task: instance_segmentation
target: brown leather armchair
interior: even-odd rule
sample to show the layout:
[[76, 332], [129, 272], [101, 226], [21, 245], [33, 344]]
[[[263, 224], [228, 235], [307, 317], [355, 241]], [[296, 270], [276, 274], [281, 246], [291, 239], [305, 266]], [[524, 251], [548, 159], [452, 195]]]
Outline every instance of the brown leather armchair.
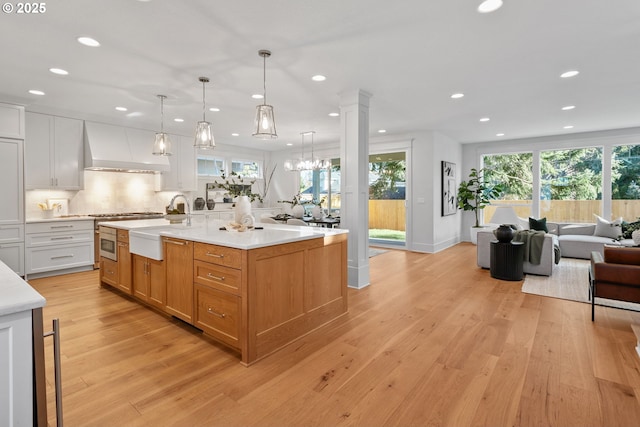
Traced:
[[592, 321], [594, 321], [594, 301], [596, 297], [636, 303], [640, 303], [640, 248], [626, 247], [614, 247], [604, 246], [604, 255], [595, 251], [591, 253], [591, 265], [589, 274], [590, 284], [589, 296], [592, 307]]

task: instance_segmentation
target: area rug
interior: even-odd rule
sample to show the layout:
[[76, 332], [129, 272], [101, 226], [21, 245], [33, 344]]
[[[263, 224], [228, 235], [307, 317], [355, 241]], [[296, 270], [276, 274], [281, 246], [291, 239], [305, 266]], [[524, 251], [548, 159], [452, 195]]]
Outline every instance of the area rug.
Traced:
[[371, 248], [370, 246], [369, 251], [369, 257], [373, 257], [380, 254], [387, 252], [387, 250], [380, 249], [376, 248]]
[[[586, 303], [590, 303], [589, 298], [589, 271], [590, 261], [570, 258], [562, 258], [560, 262], [554, 269], [552, 276], [539, 276], [527, 274], [522, 287], [522, 292], [527, 293], [575, 301]], [[596, 305], [627, 309], [636, 311], [640, 311], [640, 304], [631, 303], [600, 298], [595, 298]]]

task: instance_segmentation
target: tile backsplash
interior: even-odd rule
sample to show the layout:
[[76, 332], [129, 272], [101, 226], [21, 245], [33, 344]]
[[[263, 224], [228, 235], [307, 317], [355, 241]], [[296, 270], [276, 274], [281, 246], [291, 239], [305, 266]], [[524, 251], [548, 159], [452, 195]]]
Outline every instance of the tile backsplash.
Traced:
[[[25, 213], [27, 219], [42, 217], [42, 212], [37, 203], [45, 203], [50, 199], [68, 199], [68, 214], [87, 214], [121, 212], [140, 212], [151, 211], [164, 212], [165, 207], [177, 192], [159, 192], [155, 190], [159, 185], [159, 175], [154, 174], [93, 171], [86, 170], [84, 174], [84, 189], [79, 191], [45, 190], [28, 190], [25, 195]], [[185, 196], [191, 199], [191, 194], [186, 191]]]

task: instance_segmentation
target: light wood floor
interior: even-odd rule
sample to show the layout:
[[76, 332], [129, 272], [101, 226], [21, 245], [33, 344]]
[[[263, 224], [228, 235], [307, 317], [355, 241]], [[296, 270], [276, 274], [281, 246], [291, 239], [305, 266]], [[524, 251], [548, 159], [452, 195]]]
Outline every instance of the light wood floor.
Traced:
[[[475, 265], [475, 246], [465, 243], [434, 255], [392, 251], [370, 258], [371, 286], [363, 290], [349, 290], [349, 315], [248, 368], [241, 366], [237, 355], [203, 336], [196, 329], [144, 307], [114, 290], [99, 288], [97, 271], [30, 281], [46, 298], [45, 331], [49, 330], [52, 317], [60, 318], [61, 330], [64, 420], [66, 426], [371, 426], [640, 426], [640, 359], [635, 350], [636, 340], [629, 323], [640, 323], [640, 313], [596, 307], [596, 323], [590, 321], [590, 305], [520, 293], [522, 282], [497, 281]], [[51, 339], [47, 339], [47, 382], [53, 383]], [[49, 384], [49, 422], [55, 426], [54, 394]]]

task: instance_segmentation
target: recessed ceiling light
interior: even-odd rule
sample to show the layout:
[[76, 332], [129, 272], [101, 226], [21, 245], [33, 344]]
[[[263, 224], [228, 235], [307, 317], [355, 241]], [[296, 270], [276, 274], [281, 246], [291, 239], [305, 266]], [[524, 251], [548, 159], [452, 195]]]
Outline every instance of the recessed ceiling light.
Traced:
[[49, 71], [55, 74], [62, 75], [67, 75], [69, 74], [68, 71], [65, 70], [60, 68], [50, 68]]
[[563, 73], [559, 76], [562, 78], [568, 78], [573, 77], [579, 74], [579, 71], [575, 70], [571, 70]]
[[29, 90], [28, 92], [31, 94], [35, 95], [39, 95], [40, 96], [45, 95], [45, 92], [38, 90]]
[[286, 143], [287, 146], [291, 146], [294, 144], [292, 143]]
[[216, 107], [213, 107], [209, 108], [209, 111], [215, 112], [219, 112], [220, 110], [221, 109]]
[[254, 94], [253, 93], [252, 98], [257, 99], [263, 99], [264, 96], [261, 94]]
[[462, 93], [455, 93], [451, 95], [451, 98], [454, 99], [458, 99], [464, 97], [464, 94]]
[[328, 116], [333, 117], [339, 117], [340, 114], [335, 112], [332, 112], [328, 114], [330, 115]]
[[497, 133], [496, 136], [501, 137], [506, 135], [503, 133]]
[[503, 5], [503, 1], [501, 0], [485, 0], [478, 6], [477, 11], [480, 13], [489, 13], [494, 11], [498, 9]]
[[184, 119], [180, 118], [174, 118], [174, 122], [176, 122], [180, 123], [184, 122]]
[[239, 136], [239, 134], [237, 133], [232, 133], [231, 135], [235, 137]]
[[314, 75], [313, 77], [312, 75], [312, 80], [317, 82], [321, 82], [326, 80], [326, 77], [322, 75]]
[[562, 107], [562, 110], [565, 111], [571, 110], [577, 108], [573, 105], [570, 105]]
[[77, 38], [77, 41], [82, 44], [86, 46], [93, 47], [99, 47], [100, 43], [96, 40], [90, 37], [83, 36]]
[[565, 129], [572, 129], [575, 127], [572, 125], [568, 125], [566, 126], [562, 127]]
[[384, 129], [380, 129], [379, 128], [378, 133], [385, 133], [388, 132]]
[[486, 117], [484, 117], [478, 120], [481, 122], [486, 122], [490, 121], [490, 118]]
[[128, 110], [126, 107], [125, 107], [118, 106], [114, 108], [118, 111], [125, 112]]

